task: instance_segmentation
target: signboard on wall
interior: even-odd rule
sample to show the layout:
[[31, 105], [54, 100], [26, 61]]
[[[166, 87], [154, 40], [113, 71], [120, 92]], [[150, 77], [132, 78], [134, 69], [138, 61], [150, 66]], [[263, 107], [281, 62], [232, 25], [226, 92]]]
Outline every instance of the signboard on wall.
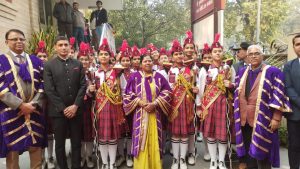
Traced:
[[208, 43], [209, 45], [213, 42], [214, 36], [214, 15], [211, 15], [206, 18], [194, 24], [193, 23], [193, 27], [194, 33], [193, 32], [194, 37], [194, 41], [199, 47], [199, 49], [203, 49], [204, 43]]
[[225, 1], [227, 0], [192, 0], [191, 7], [191, 12], [192, 26], [194, 37], [195, 43], [200, 47], [198, 48], [202, 49], [205, 42], [211, 44], [213, 40], [216, 33], [220, 33], [221, 35], [220, 43], [222, 44], [223, 40], [224, 18], [224, 14], [223, 10], [225, 7]]
[[192, 14], [192, 22], [193, 22], [208, 14], [213, 11], [214, 7], [214, 0], [193, 0], [192, 3], [192, 10], [191, 8]]
[[222, 10], [225, 8], [225, 1], [227, 0], [192, 0], [191, 13], [192, 22], [194, 22], [200, 19], [200, 20], [206, 17], [207, 15], [211, 13], [215, 10], [217, 11]]

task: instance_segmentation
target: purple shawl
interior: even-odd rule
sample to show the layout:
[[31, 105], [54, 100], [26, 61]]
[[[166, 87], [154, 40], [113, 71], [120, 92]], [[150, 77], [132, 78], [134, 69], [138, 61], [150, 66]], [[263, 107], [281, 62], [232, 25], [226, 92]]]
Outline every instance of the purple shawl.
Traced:
[[[6, 157], [9, 151], [17, 151], [20, 153], [27, 151], [30, 146], [44, 147], [46, 144], [45, 119], [43, 114], [39, 112], [35, 112], [31, 113], [27, 119], [22, 115], [18, 115], [19, 109], [13, 110], [4, 103], [0, 101], [0, 158]], [[32, 82], [32, 87], [31, 85], [32, 92], [30, 97], [27, 101], [20, 84], [19, 80], [18, 73], [14, 67], [15, 66], [10, 56], [4, 55], [0, 55], [0, 96], [7, 92], [11, 92], [16, 96], [22, 99], [26, 102], [30, 102], [33, 98], [38, 92], [43, 92], [43, 65], [41, 60], [35, 56], [26, 56], [28, 61], [28, 69], [30, 73], [30, 77]]]
[[284, 83], [284, 75], [278, 68], [271, 66], [267, 65], [262, 68], [262, 74], [259, 83], [258, 95], [257, 100], [252, 138], [249, 150], [249, 152], [246, 152], [244, 145], [244, 141], [242, 135], [241, 129], [240, 114], [239, 106], [240, 104], [239, 99], [239, 95], [241, 91], [241, 88], [246, 81], [249, 71], [249, 67], [240, 70], [238, 75], [236, 78], [236, 84], [237, 88], [234, 94], [234, 114], [235, 122], [236, 138], [236, 142], [237, 152], [238, 156], [243, 156], [248, 153], [254, 158], [258, 160], [262, 160], [267, 158], [273, 167], [280, 167], [279, 150], [279, 143], [278, 130], [273, 132], [270, 130], [269, 125], [271, 120], [273, 116], [274, 108], [282, 112], [291, 112], [290, 106], [289, 99], [286, 95]]
[[134, 157], [137, 157], [141, 148], [143, 138], [147, 136], [143, 134], [143, 118], [146, 112], [145, 110], [138, 106], [138, 101], [143, 100], [148, 102], [152, 102], [152, 95], [150, 85], [151, 82], [154, 81], [156, 88], [156, 96], [155, 100], [158, 104], [156, 111], [157, 126], [159, 142], [160, 153], [160, 157], [162, 157], [162, 125], [161, 120], [163, 115], [168, 116], [171, 108], [170, 104], [171, 98], [171, 89], [167, 81], [161, 74], [154, 72], [152, 77], [145, 77], [142, 72], [139, 71], [132, 74], [127, 84], [124, 96], [123, 103], [125, 114], [127, 115], [134, 112], [133, 119], [132, 146], [132, 150], [131, 151]]

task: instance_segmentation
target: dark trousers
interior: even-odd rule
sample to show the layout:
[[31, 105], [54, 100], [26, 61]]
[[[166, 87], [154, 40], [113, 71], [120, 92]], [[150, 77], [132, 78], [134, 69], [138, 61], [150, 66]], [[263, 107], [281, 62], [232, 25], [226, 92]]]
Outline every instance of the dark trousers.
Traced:
[[256, 169], [258, 167], [257, 164], [257, 160], [253, 158], [248, 154], [251, 142], [252, 133], [253, 129], [247, 122], [244, 127], [243, 125], [241, 129], [242, 131], [243, 139], [246, 151], [246, 156], [240, 158], [240, 163], [245, 163], [247, 164], [247, 168], [250, 169]]
[[[80, 47], [80, 43], [84, 41], [84, 29], [80, 27], [73, 27], [73, 35], [75, 38], [76, 42], [78, 46], [79, 47]], [[77, 50], [77, 47], [76, 48]]]
[[91, 39], [90, 35], [84, 35], [84, 41], [85, 43], [89, 43], [90, 44], [91, 43]]
[[295, 121], [289, 120], [287, 121], [288, 139], [289, 143], [288, 148], [288, 154], [290, 169], [299, 169], [300, 163], [300, 131], [299, 133], [300, 127], [300, 121]]
[[91, 39], [92, 47], [93, 45], [98, 52], [99, 44], [99, 43], [97, 35], [96, 30], [92, 30], [92, 41]]
[[272, 169], [272, 167], [269, 161], [267, 160], [269, 159], [266, 159], [262, 160], [257, 160], [258, 169]]
[[68, 169], [66, 154], [65, 149], [65, 141], [69, 132], [71, 143], [71, 148], [72, 154], [71, 161], [72, 169], [80, 169], [81, 153], [81, 149], [82, 117], [77, 115], [75, 117], [71, 119], [67, 119], [66, 117], [54, 117], [52, 118], [53, 126], [55, 141], [55, 150], [57, 162], [60, 168], [63, 169]]
[[66, 36], [66, 34], [68, 38], [72, 37], [73, 33], [73, 28], [72, 24], [66, 23], [58, 22], [58, 31], [60, 36]]
[[268, 159], [261, 160], [257, 160], [253, 158], [248, 154], [250, 146], [252, 139], [252, 135], [253, 129], [247, 122], [244, 127], [243, 125], [241, 129], [242, 131], [243, 139], [245, 147], [247, 153], [245, 157], [240, 158], [240, 162], [242, 163], [246, 163], [247, 165], [247, 169], [271, 169], [271, 165]]

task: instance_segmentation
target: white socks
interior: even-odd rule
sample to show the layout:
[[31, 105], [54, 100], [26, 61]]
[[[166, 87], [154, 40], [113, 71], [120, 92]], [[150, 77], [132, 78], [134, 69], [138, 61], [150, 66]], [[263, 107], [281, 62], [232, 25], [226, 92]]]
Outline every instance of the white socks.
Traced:
[[108, 165], [108, 157], [109, 153], [108, 152], [108, 144], [101, 145], [100, 143], [99, 147], [101, 155], [102, 161], [102, 163]]
[[180, 158], [185, 159], [186, 157], [187, 152], [188, 148], [188, 140], [186, 139], [182, 139], [180, 143]]
[[207, 138], [207, 140], [208, 150], [211, 157], [211, 161], [215, 161], [217, 160], [216, 155], [217, 157], [217, 144], [216, 140], [211, 138]]
[[226, 153], [227, 151], [227, 143], [223, 141], [219, 141], [217, 146], [217, 142], [216, 140], [211, 138], [207, 138], [207, 142], [209, 153], [211, 157], [211, 161], [215, 161], [217, 160], [216, 156], [217, 158], [217, 147], [219, 152], [218, 154], [219, 160], [220, 161], [224, 162]]
[[172, 138], [171, 141], [172, 142], [173, 156], [175, 159], [179, 160], [179, 158], [181, 158], [185, 159], [187, 153], [188, 147], [188, 141], [187, 137], [186, 139], [181, 139], [181, 140], [177, 138]]
[[224, 162], [227, 149], [227, 144], [224, 144], [224, 141], [223, 143], [219, 142], [218, 144], [219, 156], [219, 161], [223, 161]]
[[109, 155], [110, 163], [111, 165], [115, 163], [116, 159], [117, 149], [117, 144], [109, 143], [111, 144], [107, 144], [101, 145], [100, 143], [99, 147], [101, 155], [103, 165], [104, 164], [108, 164], [108, 157]]
[[171, 140], [172, 144], [173, 156], [175, 159], [179, 160], [179, 156], [180, 146], [180, 140], [176, 138], [177, 139], [173, 138]]
[[109, 143], [108, 148], [108, 152], [110, 160], [110, 165], [115, 164], [117, 151], [117, 144], [114, 144], [110, 145]]

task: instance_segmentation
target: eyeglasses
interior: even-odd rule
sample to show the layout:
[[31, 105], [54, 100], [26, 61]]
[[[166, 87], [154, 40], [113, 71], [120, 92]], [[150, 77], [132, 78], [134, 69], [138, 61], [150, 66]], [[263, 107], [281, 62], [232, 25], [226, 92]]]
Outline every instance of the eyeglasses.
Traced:
[[22, 42], [26, 41], [26, 39], [22, 38], [10, 38], [12, 39], [7, 39], [7, 40], [15, 42], [19, 41]]
[[253, 53], [248, 53], [248, 56], [251, 57], [256, 57], [261, 55], [261, 53], [260, 52], [257, 52]]

